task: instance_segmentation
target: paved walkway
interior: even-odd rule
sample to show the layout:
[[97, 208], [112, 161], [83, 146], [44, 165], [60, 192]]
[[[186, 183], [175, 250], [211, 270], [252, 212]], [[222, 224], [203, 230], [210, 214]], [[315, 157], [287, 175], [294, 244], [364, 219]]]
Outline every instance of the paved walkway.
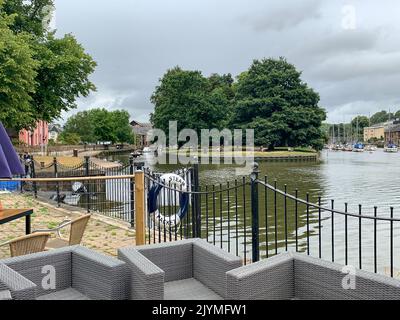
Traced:
[[[112, 168], [121, 167], [121, 164], [116, 162], [111, 162], [106, 160], [100, 159], [95, 157], [96, 153], [100, 153], [97, 151], [87, 151], [87, 156], [91, 156], [91, 162], [95, 164], [104, 168]], [[63, 165], [72, 167], [84, 163], [84, 156], [80, 152], [80, 157], [64, 156], [60, 156], [56, 157], [58, 162]], [[40, 163], [43, 162], [45, 166], [50, 165], [53, 161], [55, 157], [49, 156], [35, 156], [34, 158], [36, 162]]]
[[[129, 224], [124, 222], [109, 218], [96, 214], [92, 214], [83, 238], [83, 245], [109, 255], [117, 256], [117, 249], [121, 247], [135, 245], [134, 231], [129, 228]], [[34, 212], [32, 219], [32, 230], [43, 228], [54, 228], [66, 218], [72, 219], [84, 214], [80, 211], [71, 211], [60, 208], [55, 208], [50, 205], [41, 202], [28, 195], [15, 193], [9, 194], [0, 194], [0, 200], [5, 208], [33, 208]], [[17, 237], [24, 235], [25, 229], [25, 219], [19, 219], [12, 222], [0, 225], [0, 244]], [[0, 259], [10, 257], [9, 246], [0, 246]], [[62, 231], [62, 237], [68, 240], [69, 230], [67, 229]]]

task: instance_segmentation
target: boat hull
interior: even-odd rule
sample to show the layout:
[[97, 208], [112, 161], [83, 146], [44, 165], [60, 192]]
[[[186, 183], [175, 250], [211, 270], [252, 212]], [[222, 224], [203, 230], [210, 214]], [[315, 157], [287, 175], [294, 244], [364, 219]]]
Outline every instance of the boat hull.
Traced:
[[386, 148], [385, 147], [384, 152], [391, 153], [397, 153], [398, 152], [398, 148]]

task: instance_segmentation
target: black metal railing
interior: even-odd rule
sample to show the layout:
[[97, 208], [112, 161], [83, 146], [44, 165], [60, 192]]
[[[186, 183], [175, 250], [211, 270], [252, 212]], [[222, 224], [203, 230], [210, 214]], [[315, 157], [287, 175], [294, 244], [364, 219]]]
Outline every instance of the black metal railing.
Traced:
[[[27, 160], [22, 159], [26, 169], [27, 177], [42, 180], [35, 180], [32, 182], [25, 182], [21, 183], [21, 192], [32, 192], [35, 198], [40, 198], [40, 200], [54, 204], [58, 207], [77, 207], [88, 212], [96, 212], [114, 218], [129, 222], [133, 228], [135, 219], [134, 208], [134, 179], [132, 176], [138, 165], [131, 157], [128, 165], [119, 165], [108, 167], [103, 167], [95, 162], [89, 157], [85, 157], [83, 161], [74, 165], [69, 166], [59, 162], [56, 157], [50, 163], [38, 162], [32, 156]], [[120, 176], [131, 176], [131, 178], [118, 178], [102, 179], [105, 177], [117, 177]], [[63, 178], [77, 178], [65, 181]], [[84, 177], [90, 178], [85, 181]], [[92, 179], [96, 177], [100, 177], [97, 179]]]
[[[361, 205], [357, 205], [357, 213], [351, 212], [348, 203], [344, 204], [343, 209], [338, 208], [334, 200], [323, 199], [322, 195], [305, 193], [303, 199], [298, 189], [290, 191], [286, 184], [279, 188], [276, 180], [270, 183], [267, 176], [260, 178], [256, 166], [249, 177], [242, 177], [226, 184], [199, 186], [190, 190], [178, 190], [169, 185], [163, 185], [163, 192], [167, 192], [159, 202], [159, 208], [164, 216], [171, 216], [179, 210], [176, 202], [168, 203], [168, 197], [176, 197], [176, 194], [186, 194], [190, 196], [190, 209], [180, 225], [170, 229], [165, 222], [161, 223], [151, 213], [148, 218], [148, 243], [171, 241], [183, 238], [201, 237], [218, 246], [243, 258], [244, 263], [254, 262], [287, 251], [295, 251], [340, 263], [353, 265], [361, 269], [397, 276], [396, 270], [400, 267], [400, 255], [395, 254], [400, 248], [396, 240], [400, 235], [400, 218], [394, 218], [394, 207], [389, 208], [387, 214], [379, 214], [378, 208], [374, 206], [373, 213], [366, 213]], [[163, 183], [153, 176], [146, 174], [148, 186]]]
[[[89, 212], [95, 211], [108, 216], [130, 222], [133, 227], [135, 219], [134, 206], [134, 179], [86, 180], [81, 177], [132, 175], [138, 168], [145, 171], [146, 192], [156, 185], [162, 186], [157, 202], [158, 213], [165, 219], [159, 219], [153, 212], [147, 215], [147, 243], [155, 243], [195, 237], [201, 237], [213, 244], [243, 258], [244, 263], [254, 262], [290, 250], [345, 264], [350, 264], [362, 269], [397, 277], [400, 266], [399, 244], [397, 240], [400, 236], [400, 218], [395, 217], [395, 210], [392, 206], [384, 212], [375, 207], [369, 211], [361, 205], [356, 206], [345, 203], [340, 208], [334, 200], [324, 198], [322, 194], [305, 193], [286, 185], [278, 185], [277, 180], [270, 182], [267, 176], [260, 177], [256, 165], [250, 176], [241, 177], [223, 184], [199, 185], [199, 166], [195, 165], [175, 171], [187, 182], [187, 189], [177, 188], [170, 183], [165, 184], [161, 180], [162, 173], [157, 173], [134, 163], [132, 158], [127, 166], [122, 165], [115, 168], [103, 168], [86, 157], [83, 162], [69, 167], [55, 161], [46, 165], [32, 161], [29, 165], [30, 177], [47, 178], [76, 177], [80, 183], [79, 200], [75, 205]], [[70, 182], [60, 182], [44, 183], [34, 182], [22, 184], [21, 191], [31, 191], [35, 196], [60, 206], [68, 206], [63, 195], [70, 193], [74, 185]], [[178, 222], [176, 214], [179, 210], [182, 194], [189, 198], [186, 214]]]

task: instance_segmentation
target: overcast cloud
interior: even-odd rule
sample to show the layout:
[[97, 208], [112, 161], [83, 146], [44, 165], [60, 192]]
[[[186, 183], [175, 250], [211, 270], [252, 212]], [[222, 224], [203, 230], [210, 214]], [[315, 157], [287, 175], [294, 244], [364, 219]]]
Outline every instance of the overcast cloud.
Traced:
[[[303, 79], [321, 95], [321, 104], [328, 112], [328, 121], [335, 122], [348, 121], [358, 114], [368, 115], [383, 109], [400, 110], [400, 30], [398, 19], [400, 4], [399, 0], [349, 0], [345, 1], [301, 0], [134, 0], [56, 0], [56, 24], [59, 34], [73, 33], [99, 64], [92, 78], [98, 90], [87, 98], [78, 100], [79, 110], [95, 107], [105, 107], [109, 110], [123, 108], [129, 111], [132, 119], [147, 122], [153, 109], [150, 97], [159, 80], [168, 68], [178, 65], [185, 69], [201, 70], [206, 77], [213, 72], [238, 74], [249, 67], [253, 59], [284, 56], [303, 73]], [[68, 112], [65, 117], [78, 111]]]

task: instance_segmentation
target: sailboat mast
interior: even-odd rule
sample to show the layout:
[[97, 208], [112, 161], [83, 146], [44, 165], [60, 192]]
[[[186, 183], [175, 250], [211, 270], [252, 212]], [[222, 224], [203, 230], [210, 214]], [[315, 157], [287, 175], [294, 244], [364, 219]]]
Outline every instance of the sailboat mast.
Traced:
[[359, 119], [357, 115], [356, 122], [357, 123], [356, 130], [356, 139], [357, 141], [356, 140], [357, 144], [359, 140], [359, 121], [358, 123]]

